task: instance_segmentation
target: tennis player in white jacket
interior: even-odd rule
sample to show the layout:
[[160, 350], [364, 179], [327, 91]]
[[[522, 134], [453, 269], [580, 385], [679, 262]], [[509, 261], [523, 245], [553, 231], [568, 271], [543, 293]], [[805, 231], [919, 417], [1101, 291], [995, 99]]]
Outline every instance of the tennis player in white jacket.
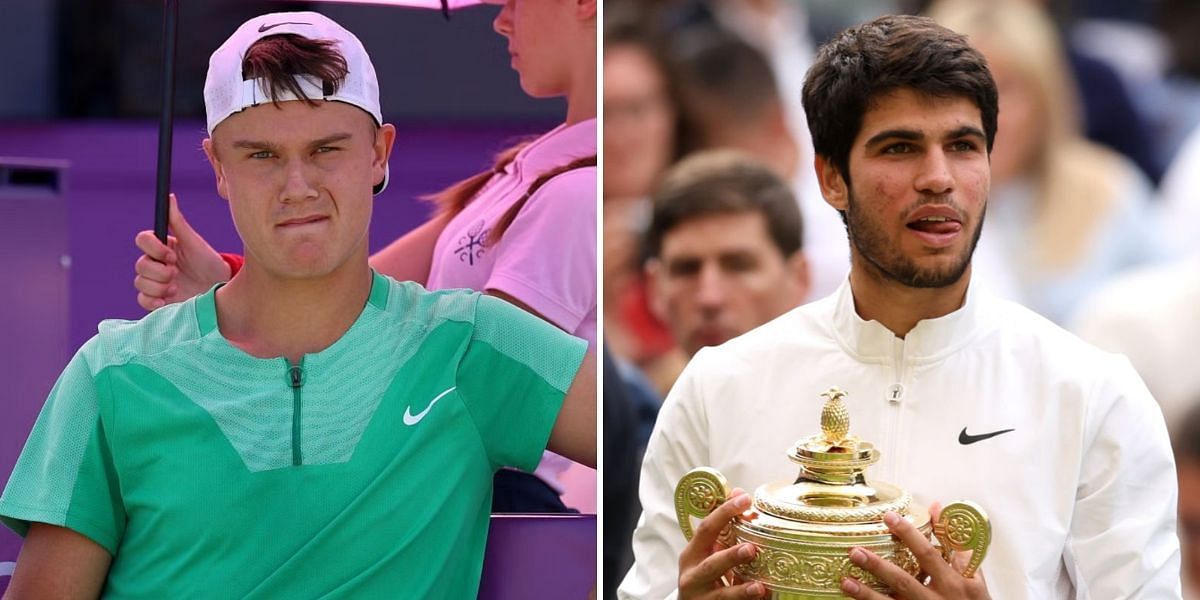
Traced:
[[[883, 456], [869, 475], [904, 486], [922, 504], [970, 498], [983, 506], [993, 522], [993, 539], [980, 576], [964, 579], [904, 520], [891, 519], [893, 532], [909, 545], [931, 578], [920, 582], [862, 549], [851, 550], [849, 560], [888, 583], [900, 599], [1167, 599], [1180, 597], [1180, 558], [1175, 516], [1177, 487], [1167, 433], [1160, 410], [1126, 359], [1097, 350], [1026, 309], [970, 287], [971, 257], [983, 222], [990, 180], [989, 156], [996, 130], [997, 92], [984, 60], [964, 39], [924, 18], [890, 16], [847, 30], [822, 47], [805, 83], [803, 99], [817, 155], [815, 165], [825, 200], [843, 214], [851, 238], [849, 279], [832, 296], [797, 309], [720, 347], [704, 349], [695, 356], [667, 398], [646, 452], [639, 490], [644, 513], [634, 536], [635, 563], [618, 592], [625, 599], [762, 597], [767, 592], [758, 582], [722, 587], [719, 576], [756, 555], [748, 543], [713, 552], [716, 535], [750, 500], [740, 493], [702, 521], [690, 545], [678, 530], [673, 501], [674, 486], [685, 472], [700, 465], [718, 468], [733, 486], [746, 489], [796, 473], [784, 451], [798, 439], [820, 429], [821, 392], [834, 385], [845, 389], [855, 435], [874, 442]], [[841, 590], [851, 598], [876, 599], [882, 596], [847, 576]]]

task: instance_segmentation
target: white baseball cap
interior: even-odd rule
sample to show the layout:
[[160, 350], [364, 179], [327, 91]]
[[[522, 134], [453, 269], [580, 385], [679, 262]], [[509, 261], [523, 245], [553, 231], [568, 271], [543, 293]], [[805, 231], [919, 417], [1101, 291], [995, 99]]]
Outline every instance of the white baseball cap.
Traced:
[[[364, 47], [356, 36], [326, 16], [313, 12], [280, 12], [254, 17], [243, 24], [211, 55], [204, 88], [204, 93], [208, 132], [210, 137], [217, 125], [230, 116], [247, 108], [273, 101], [268, 87], [263, 79], [243, 80], [242, 67], [247, 50], [261, 38], [282, 34], [294, 34], [310, 39], [330, 40], [336, 42], [336, 49], [346, 61], [348, 74], [336, 92], [327, 95], [321, 81], [306, 75], [296, 75], [296, 82], [309, 99], [346, 102], [368, 112], [379, 126], [383, 123], [379, 99], [378, 81], [374, 67]], [[301, 100], [290, 91], [282, 88], [275, 101]], [[375, 186], [374, 193], [379, 194], [386, 187], [389, 177], [387, 165], [382, 183]]]

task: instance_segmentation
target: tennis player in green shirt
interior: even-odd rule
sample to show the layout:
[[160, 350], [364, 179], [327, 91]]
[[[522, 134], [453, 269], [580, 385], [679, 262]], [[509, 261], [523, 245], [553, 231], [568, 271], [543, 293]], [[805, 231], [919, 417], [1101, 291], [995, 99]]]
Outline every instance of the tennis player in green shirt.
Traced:
[[205, 90], [209, 137], [203, 145], [245, 248], [246, 264], [232, 280], [193, 299], [157, 310], [139, 321], [105, 321], [67, 366], [50, 394], [0, 500], [0, 521], [26, 537], [6, 598], [166, 598], [193, 597], [281, 598], [470, 598], [477, 594], [489, 518], [492, 473], [504, 465], [532, 470], [546, 448], [588, 465], [595, 464], [595, 366], [584, 342], [499, 299], [464, 290], [436, 292], [383, 276], [369, 269], [367, 235], [374, 193], [383, 190], [395, 129], [381, 120], [375, 71], [358, 38], [321, 14], [300, 12], [260, 16], [245, 23], [212, 55]]

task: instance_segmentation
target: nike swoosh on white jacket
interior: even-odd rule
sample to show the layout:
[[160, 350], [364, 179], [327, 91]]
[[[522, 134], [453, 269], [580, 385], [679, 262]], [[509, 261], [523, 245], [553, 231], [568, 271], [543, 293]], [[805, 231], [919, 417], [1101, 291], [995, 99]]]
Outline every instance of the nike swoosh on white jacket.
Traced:
[[[691, 361], [664, 403], [646, 452], [639, 486], [643, 512], [633, 539], [635, 563], [618, 592], [621, 599], [656, 599], [675, 596], [679, 554], [685, 543], [677, 524], [673, 501], [674, 486], [681, 476], [698, 465], [718, 468], [733, 486], [751, 490], [767, 482], [794, 478], [799, 470], [784, 454], [797, 439], [818, 432], [823, 391], [834, 385], [846, 391], [852, 434], [875, 443], [882, 457], [866, 476], [902, 486], [921, 504], [968, 499], [981, 504], [993, 522], [993, 540], [983, 568], [992, 598], [1040, 600], [1055, 598], [1180, 598], [1180, 552], [1176, 529], [1177, 482], [1167, 432], [1158, 406], [1125, 358], [1098, 350], [1023, 307], [971, 289], [964, 307], [944, 317], [922, 321], [901, 341], [876, 321], [866, 322], [856, 315], [848, 282], [831, 296], [800, 308], [719, 347], [704, 349]], [[1015, 430], [966, 446], [957, 440], [964, 427], [972, 431]]]

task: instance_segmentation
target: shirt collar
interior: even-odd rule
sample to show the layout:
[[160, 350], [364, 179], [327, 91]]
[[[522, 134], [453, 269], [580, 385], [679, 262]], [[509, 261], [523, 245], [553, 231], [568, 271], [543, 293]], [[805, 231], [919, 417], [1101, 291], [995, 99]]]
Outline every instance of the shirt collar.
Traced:
[[564, 123], [530, 143], [519, 152], [510, 167], [527, 173], [538, 174], [578, 159], [596, 154], [597, 138], [596, 119], [592, 118], [572, 124]]
[[835, 305], [833, 315], [833, 330], [840, 343], [851, 353], [864, 360], [891, 362], [899, 349], [906, 362], [930, 362], [939, 360], [970, 343], [979, 328], [979, 301], [969, 285], [964, 303], [960, 308], [943, 316], [919, 321], [902, 340], [876, 320], [865, 321], [856, 312], [851, 288], [848, 277], [835, 293]]
[[[198, 329], [202, 337], [214, 332], [223, 339], [218, 329], [218, 323], [215, 305], [215, 292], [226, 283], [221, 281], [207, 291], [195, 298], [195, 307]], [[389, 297], [390, 287], [386, 278], [375, 270], [371, 269], [372, 279], [367, 304], [381, 310], [386, 310]], [[352, 326], [362, 320], [362, 312]]]

